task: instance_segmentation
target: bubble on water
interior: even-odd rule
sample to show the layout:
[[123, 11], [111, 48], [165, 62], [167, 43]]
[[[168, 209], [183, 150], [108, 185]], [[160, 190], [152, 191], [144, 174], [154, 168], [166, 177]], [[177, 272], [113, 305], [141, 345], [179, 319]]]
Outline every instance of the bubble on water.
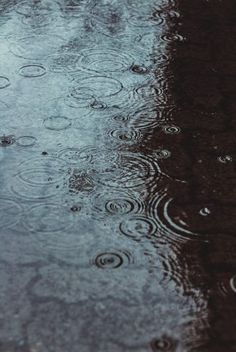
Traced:
[[21, 76], [29, 78], [32, 78], [44, 76], [46, 73], [46, 69], [43, 65], [35, 64], [31, 64], [29, 65], [25, 65], [20, 68], [19, 73]]
[[50, 116], [44, 120], [44, 124], [45, 128], [50, 129], [48, 130], [52, 130], [59, 131], [64, 130], [70, 127], [72, 123], [70, 119], [68, 117], [62, 116]]
[[234, 160], [233, 159], [230, 155], [226, 155], [224, 156], [219, 156], [217, 159], [218, 161], [224, 164], [230, 163]]
[[136, 241], [140, 241], [144, 238], [151, 238], [156, 235], [157, 229], [156, 223], [155, 223], [154, 219], [152, 219], [148, 217], [140, 215], [134, 215], [136, 216], [128, 217], [120, 223], [119, 227], [120, 233], [126, 236], [131, 238]]
[[93, 260], [94, 265], [101, 269], [106, 269], [104, 270], [112, 269], [116, 269], [122, 266], [126, 266], [132, 263], [133, 263], [133, 259], [131, 253], [127, 251], [120, 251], [116, 250], [114, 251], [110, 251], [98, 254], [94, 261]]
[[10, 146], [15, 143], [15, 139], [16, 140], [14, 135], [2, 135], [4, 136], [0, 136], [0, 147], [6, 147]]
[[0, 77], [0, 89], [3, 89], [8, 87], [9, 85], [10, 87], [10, 81], [7, 77], [1, 76]]
[[22, 215], [23, 211], [23, 210], [20, 204], [18, 204], [15, 200], [4, 198], [0, 198], [0, 225], [1, 229], [2, 229], [16, 225], [19, 221]]

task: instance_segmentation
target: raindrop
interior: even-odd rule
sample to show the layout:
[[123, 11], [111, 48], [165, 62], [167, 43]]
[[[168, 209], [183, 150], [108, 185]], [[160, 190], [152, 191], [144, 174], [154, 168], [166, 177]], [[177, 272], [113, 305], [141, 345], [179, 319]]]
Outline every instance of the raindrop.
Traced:
[[177, 126], [172, 125], [170, 126], [163, 126], [163, 131], [167, 134], [177, 134], [181, 132], [181, 129]]
[[46, 74], [46, 68], [42, 65], [34, 64], [30, 64], [32, 65], [25, 65], [20, 68], [19, 73], [21, 76], [29, 78], [40, 77]]
[[86, 163], [86, 164], [91, 162], [92, 160], [93, 154], [95, 153], [96, 149], [86, 147], [84, 148], [68, 148], [61, 150], [58, 154], [58, 155], [60, 158], [68, 163], [73, 165], [78, 164], [81, 168], [81, 164]]
[[68, 209], [57, 204], [53, 204], [49, 203], [50, 204], [42, 204], [32, 207], [30, 211], [26, 215], [26, 220], [25, 224], [27, 228], [31, 231], [39, 233], [43, 233], [62, 232], [66, 231], [73, 226], [73, 214]]
[[229, 155], [224, 155], [226, 156], [220, 156], [216, 159], [220, 162], [226, 164], [232, 162], [233, 158]]
[[136, 216], [130, 217], [122, 221], [119, 227], [121, 234], [122, 234], [133, 239], [134, 240], [139, 241], [143, 238], [151, 238], [155, 235], [157, 231], [157, 227], [155, 221], [152, 219], [144, 216], [138, 215]]
[[72, 122], [71, 121], [70, 119], [64, 116], [50, 116], [44, 120], [44, 125], [47, 129], [52, 130], [59, 131], [64, 130], [70, 127]]
[[206, 207], [202, 209], [199, 211], [199, 214], [203, 216], [207, 216], [211, 214], [211, 211]]
[[10, 87], [10, 81], [7, 77], [1, 76], [0, 77], [0, 89], [3, 89], [8, 87], [9, 85]]
[[22, 147], [30, 147], [34, 145], [35, 145], [35, 144], [37, 140], [35, 137], [31, 136], [22, 136], [16, 139], [17, 146], [18, 145]]
[[15, 201], [10, 199], [0, 198], [0, 225], [1, 229], [13, 226], [18, 222], [22, 214], [22, 209], [20, 205]]
[[15, 143], [15, 136], [13, 135], [2, 135], [4, 136], [0, 136], [0, 147], [7, 147]]
[[103, 269], [116, 269], [122, 266], [131, 264], [133, 262], [132, 255], [127, 251], [112, 251], [110, 252], [105, 252], [100, 254], [95, 258], [94, 263], [98, 268]]

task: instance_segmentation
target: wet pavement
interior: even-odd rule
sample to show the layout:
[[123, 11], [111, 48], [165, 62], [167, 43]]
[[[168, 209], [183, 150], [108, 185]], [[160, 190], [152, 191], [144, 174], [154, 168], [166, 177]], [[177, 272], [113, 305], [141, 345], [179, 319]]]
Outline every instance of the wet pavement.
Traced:
[[1, 164], [0, 215], [0, 352], [159, 352], [226, 352], [236, 351], [236, 236], [235, 134], [236, 52], [236, 5], [234, 0], [180, 0], [121, 0], [59, 0], [11, 1], [1, 0], [0, 5], [0, 160]]

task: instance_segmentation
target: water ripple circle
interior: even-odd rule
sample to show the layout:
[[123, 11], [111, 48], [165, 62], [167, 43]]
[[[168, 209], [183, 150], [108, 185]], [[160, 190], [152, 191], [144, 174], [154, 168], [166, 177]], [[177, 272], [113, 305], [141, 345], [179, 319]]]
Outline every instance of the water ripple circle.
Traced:
[[112, 251], [101, 253], [94, 259], [94, 265], [99, 268], [102, 269], [116, 269], [122, 266], [131, 264], [133, 261], [131, 253], [127, 251], [119, 251], [115, 250], [117, 251]]
[[23, 211], [20, 205], [14, 200], [4, 198], [0, 198], [0, 225], [2, 229], [5, 228], [13, 226], [19, 221]]
[[91, 90], [96, 98], [109, 97], [113, 96], [117, 94], [122, 90], [123, 86], [121, 82], [116, 79], [104, 76], [89, 76], [89, 77], [81, 79], [77, 79], [73, 82], [78, 85], [79, 89], [83, 88], [87, 88]]
[[22, 66], [19, 70], [19, 74], [24, 77], [31, 78], [40, 77], [45, 75], [46, 73], [46, 69], [43, 65], [35, 64], [29, 64], [31, 65], [26, 65]]
[[157, 228], [156, 224], [154, 220], [148, 217], [140, 215], [134, 215], [136, 216], [128, 217], [120, 223], [119, 227], [120, 233], [137, 241], [139, 241], [144, 238], [148, 238], [150, 239], [155, 236], [157, 232]]

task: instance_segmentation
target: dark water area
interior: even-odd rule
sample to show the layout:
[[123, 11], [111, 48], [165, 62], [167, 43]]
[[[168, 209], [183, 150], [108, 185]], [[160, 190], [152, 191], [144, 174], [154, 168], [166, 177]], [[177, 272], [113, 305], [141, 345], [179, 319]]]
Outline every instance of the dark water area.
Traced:
[[0, 352], [7, 352], [229, 352], [236, 351], [236, 213], [235, 148], [236, 110], [236, 3], [232, 0], [145, 0], [59, 0], [5, 1], [0, 2], [0, 238]]

